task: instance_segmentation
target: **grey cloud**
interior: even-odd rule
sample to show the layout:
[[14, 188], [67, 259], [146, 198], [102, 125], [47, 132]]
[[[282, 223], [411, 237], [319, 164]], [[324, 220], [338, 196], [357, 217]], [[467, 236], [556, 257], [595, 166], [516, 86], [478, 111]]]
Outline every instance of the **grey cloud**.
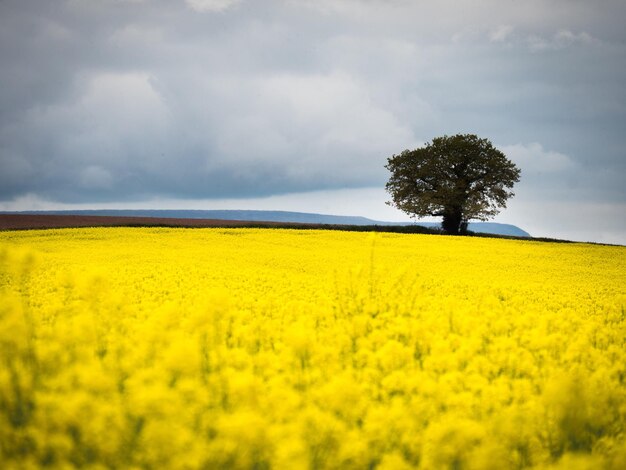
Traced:
[[[604, 1], [601, 9], [587, 1], [533, 0], [522, 4], [489, 0], [477, 2], [343, 1], [276, 0], [263, 2], [223, 0], [83, 1], [47, 2], [6, 0], [0, 4], [0, 199], [5, 201], [30, 195], [67, 202], [116, 201], [154, 197], [207, 198], [251, 197], [310, 190], [382, 186], [387, 176], [383, 166], [388, 156], [445, 133], [476, 132], [521, 155], [529, 192], [543, 190], [546, 197], [622, 201], [626, 199], [620, 176], [625, 172], [626, 38], [620, 21], [626, 10], [622, 1]], [[557, 155], [567, 160], [569, 167], [547, 170], [558, 163]], [[548, 160], [532, 160], [532, 151]]]
[[191, 8], [196, 11], [201, 12], [220, 12], [225, 11], [234, 6], [240, 2], [240, 0], [185, 0], [185, 3]]

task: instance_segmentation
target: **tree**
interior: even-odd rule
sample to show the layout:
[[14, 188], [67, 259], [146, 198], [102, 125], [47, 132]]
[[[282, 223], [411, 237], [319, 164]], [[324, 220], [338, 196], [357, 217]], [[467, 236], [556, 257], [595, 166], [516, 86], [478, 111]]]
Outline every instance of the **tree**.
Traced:
[[515, 194], [510, 189], [519, 181], [520, 171], [503, 153], [495, 148], [489, 140], [480, 138], [472, 134], [459, 135], [438, 137], [423, 147], [412, 150], [405, 150], [399, 155], [392, 155], [385, 166], [392, 174], [385, 188], [392, 198], [388, 204], [392, 205], [414, 217], [435, 216], [443, 216], [442, 227], [445, 232], [451, 234], [466, 234], [468, 221], [472, 219], [485, 220], [496, 215], [502, 208], [506, 207], [506, 200]]

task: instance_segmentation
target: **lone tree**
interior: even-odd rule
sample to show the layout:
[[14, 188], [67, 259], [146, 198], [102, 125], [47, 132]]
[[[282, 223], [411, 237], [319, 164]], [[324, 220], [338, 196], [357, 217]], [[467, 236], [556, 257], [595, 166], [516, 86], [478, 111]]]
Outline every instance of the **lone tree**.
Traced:
[[385, 166], [392, 174], [385, 188], [392, 198], [388, 204], [392, 205], [412, 216], [420, 217], [429, 216], [443, 216], [442, 227], [447, 234], [466, 234], [468, 221], [472, 219], [485, 220], [496, 215], [502, 208], [506, 207], [506, 200], [515, 194], [510, 189], [519, 181], [520, 171], [504, 154], [493, 146], [490, 141], [471, 134], [459, 135], [438, 137], [423, 147], [412, 150], [405, 150], [399, 155], [393, 155]]

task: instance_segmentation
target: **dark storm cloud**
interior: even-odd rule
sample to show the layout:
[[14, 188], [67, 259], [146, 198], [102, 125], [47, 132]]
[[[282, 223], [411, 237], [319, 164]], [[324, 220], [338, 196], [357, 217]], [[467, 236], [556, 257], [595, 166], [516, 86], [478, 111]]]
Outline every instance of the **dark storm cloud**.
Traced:
[[103, 0], [33, 1], [3, 0], [0, 11], [0, 202], [31, 195], [48, 200], [72, 202], [139, 200], [150, 197], [209, 198], [248, 197], [312, 190], [384, 185], [387, 176], [383, 166], [388, 156], [445, 133], [474, 132], [491, 139], [523, 167], [523, 191], [543, 194], [552, 201], [574, 199], [624, 203], [626, 96], [626, 35], [622, 29], [626, 8], [621, 1], [594, 2], [557, 0], [452, 2], [349, 0], [306, 1], [184, 0], [179, 1]]

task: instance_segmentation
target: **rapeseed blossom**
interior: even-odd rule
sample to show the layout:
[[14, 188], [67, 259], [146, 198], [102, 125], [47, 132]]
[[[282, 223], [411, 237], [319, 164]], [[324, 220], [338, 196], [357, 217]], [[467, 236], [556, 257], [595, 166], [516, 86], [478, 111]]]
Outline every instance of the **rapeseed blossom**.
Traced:
[[313, 230], [117, 228], [0, 232], [0, 461], [3, 468], [246, 468], [517, 469], [626, 469], [626, 247], [418, 235], [374, 234]]

